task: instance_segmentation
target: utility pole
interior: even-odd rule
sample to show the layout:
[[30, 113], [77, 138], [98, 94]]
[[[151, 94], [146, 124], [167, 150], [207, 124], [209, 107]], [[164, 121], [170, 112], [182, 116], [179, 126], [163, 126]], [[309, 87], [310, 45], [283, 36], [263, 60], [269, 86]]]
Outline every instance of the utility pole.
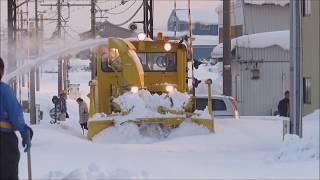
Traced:
[[[95, 39], [96, 37], [96, 7], [95, 9], [96, 4], [96, 0], [91, 0], [91, 29], [92, 37], [90, 38]], [[95, 59], [93, 53], [89, 52], [91, 53], [90, 60], [90, 66], [92, 70], [91, 72], [91, 76], [92, 78], [94, 77], [93, 70], [93, 66]]]
[[302, 21], [301, 14], [302, 0], [291, 0], [290, 3], [291, 18], [290, 37], [290, 54], [291, 58], [290, 69], [290, 89], [291, 87], [290, 96], [290, 134], [295, 134], [302, 138], [302, 79], [303, 73], [302, 66], [303, 68], [302, 61]]
[[57, 21], [58, 19], [57, 28], [58, 38], [61, 38], [61, 33], [62, 21], [61, 6], [61, 1], [59, 0], [57, 0], [57, 17], [58, 15]]
[[71, 55], [65, 55], [63, 58], [63, 82], [64, 90], [67, 91], [68, 91], [69, 87], [69, 74], [68, 72], [70, 71], [68, 71], [70, 59], [71, 57]]
[[[63, 79], [63, 73], [62, 71], [63, 67], [61, 58], [63, 57], [59, 57], [58, 62], [58, 94], [60, 94], [62, 92], [63, 88], [63, 82], [62, 77]], [[62, 24], [61, 20], [62, 22], [61, 7], [61, 1], [59, 0], [57, 0], [57, 10], [58, 18], [57, 29], [57, 33], [59, 40], [61, 37], [61, 28]]]
[[231, 0], [224, 0], [223, 3], [223, 93], [224, 95], [231, 96], [232, 94], [232, 86], [231, 67], [231, 40], [230, 36], [231, 26], [230, 16]]
[[[20, 25], [19, 23], [20, 33], [19, 40], [22, 42], [24, 41], [23, 36], [23, 31], [22, 33], [23, 27], [23, 12], [21, 8], [20, 13], [19, 21]], [[21, 92], [22, 86], [22, 78], [23, 76], [24, 75], [18, 77], [18, 91], [19, 103], [23, 102], [22, 101], [22, 90]], [[22, 66], [23, 64], [22, 60], [20, 60], [18, 66]], [[20, 43], [22, 44], [24, 43]]]
[[[36, 40], [35, 47], [36, 45], [35, 50], [36, 56], [40, 55], [39, 54], [40, 43], [39, 38], [39, 26], [38, 5], [38, 0], [35, 0], [35, 34], [36, 32], [35, 36]], [[39, 67], [36, 67], [35, 71], [36, 77], [36, 82], [35, 80], [36, 87], [36, 91], [39, 91], [40, 90], [40, 86], [39, 71]]]
[[[38, 27], [37, 39], [38, 45], [39, 45], [37, 51], [38, 49], [38, 53], [41, 48], [42, 51], [42, 45], [44, 44], [42, 44], [44, 37], [44, 19], [43, 14], [40, 14], [40, 27]], [[36, 72], [36, 91], [40, 91], [40, 67], [37, 67]], [[39, 21], [38, 17], [37, 20], [38, 21]], [[40, 37], [39, 35], [40, 33]], [[39, 26], [39, 23], [38, 24]]]
[[91, 0], [91, 28], [92, 38], [95, 39], [96, 37], [96, 10], [95, 8], [96, 4], [96, 0]]
[[143, 0], [144, 14], [144, 18], [143, 23], [144, 32], [149, 38], [153, 39], [153, 4], [154, 4], [153, 0]]
[[[34, 67], [31, 69], [30, 76], [30, 117], [30, 124], [36, 124], [36, 105], [35, 88], [36, 84], [35, 80], [36, 70], [38, 68]], [[34, 44], [32, 51], [32, 57], [34, 58], [38, 56], [38, 31], [39, 33], [38, 26], [38, 0], [35, 0], [35, 24], [34, 22], [35, 28], [29, 33], [31, 34], [30, 38]]]
[[174, 0], [174, 13], [175, 11], [174, 18], [174, 35], [176, 38], [177, 32], [177, 12], [176, 14], [177, 7], [176, 0]]
[[[17, 30], [16, 23], [16, 14], [17, 16], [16, 9], [17, 9], [16, 0], [8, 0], [7, 8], [8, 22], [7, 20], [8, 33], [7, 31], [8, 37], [8, 58], [7, 56], [8, 64], [8, 71], [9, 73], [15, 70], [17, 66], [16, 57], [16, 28]], [[16, 95], [17, 91], [16, 79], [12, 79], [10, 83], [13, 88], [15, 92]]]
[[[30, 72], [29, 75], [29, 82], [28, 86], [29, 90], [29, 106], [30, 120], [30, 124], [36, 124], [36, 116], [35, 97], [35, 67], [33, 67]], [[35, 23], [29, 23], [31, 24], [29, 30], [29, 42], [35, 46], [28, 47], [29, 49], [29, 56], [32, 59], [36, 57], [36, 36]]]
[[193, 105], [193, 109], [195, 109], [196, 100], [195, 97], [195, 85], [196, 81], [195, 76], [195, 68], [194, 64], [195, 64], [193, 53], [192, 35], [192, 26], [191, 9], [191, 0], [188, 0], [188, 15], [189, 25], [188, 23], [189, 29], [189, 36], [188, 40], [189, 44], [189, 58], [191, 59], [192, 65], [192, 91], [193, 99], [192, 97]]

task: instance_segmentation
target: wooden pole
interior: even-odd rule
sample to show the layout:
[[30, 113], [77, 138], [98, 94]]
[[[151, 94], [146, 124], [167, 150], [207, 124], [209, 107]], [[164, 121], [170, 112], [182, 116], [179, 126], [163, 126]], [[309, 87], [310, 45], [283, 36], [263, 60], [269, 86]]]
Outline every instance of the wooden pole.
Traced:
[[232, 86], [231, 67], [231, 40], [230, 36], [231, 26], [230, 12], [231, 4], [231, 0], [224, 0], [223, 3], [223, 94], [229, 96], [233, 95], [232, 94]]

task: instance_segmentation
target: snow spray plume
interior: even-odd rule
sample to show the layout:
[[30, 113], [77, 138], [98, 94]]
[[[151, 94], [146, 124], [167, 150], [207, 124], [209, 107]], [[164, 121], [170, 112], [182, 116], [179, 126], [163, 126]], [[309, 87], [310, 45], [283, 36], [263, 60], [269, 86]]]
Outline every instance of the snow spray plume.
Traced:
[[0, 80], [1, 82], [3, 72], [4, 70], [4, 63], [1, 57], [0, 58]]
[[71, 54], [79, 52], [79, 51], [87, 49], [94, 46], [103, 45], [108, 43], [108, 39], [106, 38], [101, 38], [99, 39], [93, 39], [79, 42], [71, 44], [66, 45], [65, 43], [63, 47], [54, 47], [50, 48], [43, 54], [38, 56], [38, 57], [19, 67], [17, 69], [10, 73], [5, 75], [3, 81], [7, 82], [16, 76], [20, 75], [27, 72], [31, 70], [31, 68], [41, 65], [44, 62], [53, 58], [57, 58], [59, 55], [66, 54], [66, 53]]

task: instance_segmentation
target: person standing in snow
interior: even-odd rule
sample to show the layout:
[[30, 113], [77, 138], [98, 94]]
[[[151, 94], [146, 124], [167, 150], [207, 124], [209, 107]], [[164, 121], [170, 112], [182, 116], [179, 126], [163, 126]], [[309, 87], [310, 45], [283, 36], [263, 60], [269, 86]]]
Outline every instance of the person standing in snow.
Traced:
[[60, 110], [59, 121], [65, 121], [67, 117], [68, 119], [69, 117], [69, 116], [67, 112], [66, 98], [66, 94], [65, 92], [61, 92], [59, 95], [59, 106]]
[[14, 131], [19, 131], [21, 135], [22, 139], [22, 144], [24, 148], [24, 152], [29, 152], [31, 145], [31, 137], [33, 133], [31, 128], [25, 124], [22, 109], [13, 91], [10, 86], [1, 81], [1, 79], [4, 74], [4, 62], [0, 57], [0, 179], [18, 180], [18, 168], [19, 164], [20, 156], [18, 145], [18, 139]]
[[289, 117], [289, 91], [286, 91], [285, 93], [285, 97], [279, 102], [278, 107], [278, 111], [280, 116]]
[[79, 122], [82, 129], [84, 129], [88, 130], [87, 123], [89, 116], [88, 108], [86, 103], [84, 102], [82, 98], [78, 97], [80, 98], [76, 98], [78, 99], [76, 100], [79, 106]]

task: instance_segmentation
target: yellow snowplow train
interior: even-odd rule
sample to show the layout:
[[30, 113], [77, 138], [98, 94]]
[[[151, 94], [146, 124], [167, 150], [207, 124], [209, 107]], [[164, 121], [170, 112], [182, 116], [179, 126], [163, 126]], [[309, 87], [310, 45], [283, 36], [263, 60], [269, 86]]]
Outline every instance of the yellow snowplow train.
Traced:
[[[162, 36], [155, 40], [146, 39], [144, 40], [134, 40], [130, 41], [126, 39], [116, 38], [109, 38], [105, 45], [98, 46], [93, 49], [94, 57], [92, 72], [92, 79], [89, 84], [90, 86], [90, 117], [97, 113], [108, 114], [107, 120], [89, 120], [88, 125], [88, 138], [91, 139], [97, 134], [106, 128], [114, 126], [115, 122], [112, 117], [112, 113], [116, 113], [126, 115], [131, 112], [126, 112], [117, 104], [112, 100], [129, 91], [136, 91], [139, 89], [145, 89], [153, 93], [166, 93], [172, 89], [175, 89], [180, 92], [188, 92], [187, 77], [187, 48], [183, 44], [176, 42], [165, 40]], [[139, 126], [145, 123], [157, 123], [167, 127], [174, 128], [178, 126], [187, 119], [195, 123], [206, 127], [210, 132], [214, 132], [214, 124], [212, 118], [205, 119], [201, 118], [194, 118], [190, 104], [185, 106], [183, 111], [177, 111], [160, 107], [158, 108], [158, 112], [164, 114], [169, 113], [177, 116], [164, 118], [154, 117], [132, 119], [128, 120]]]

